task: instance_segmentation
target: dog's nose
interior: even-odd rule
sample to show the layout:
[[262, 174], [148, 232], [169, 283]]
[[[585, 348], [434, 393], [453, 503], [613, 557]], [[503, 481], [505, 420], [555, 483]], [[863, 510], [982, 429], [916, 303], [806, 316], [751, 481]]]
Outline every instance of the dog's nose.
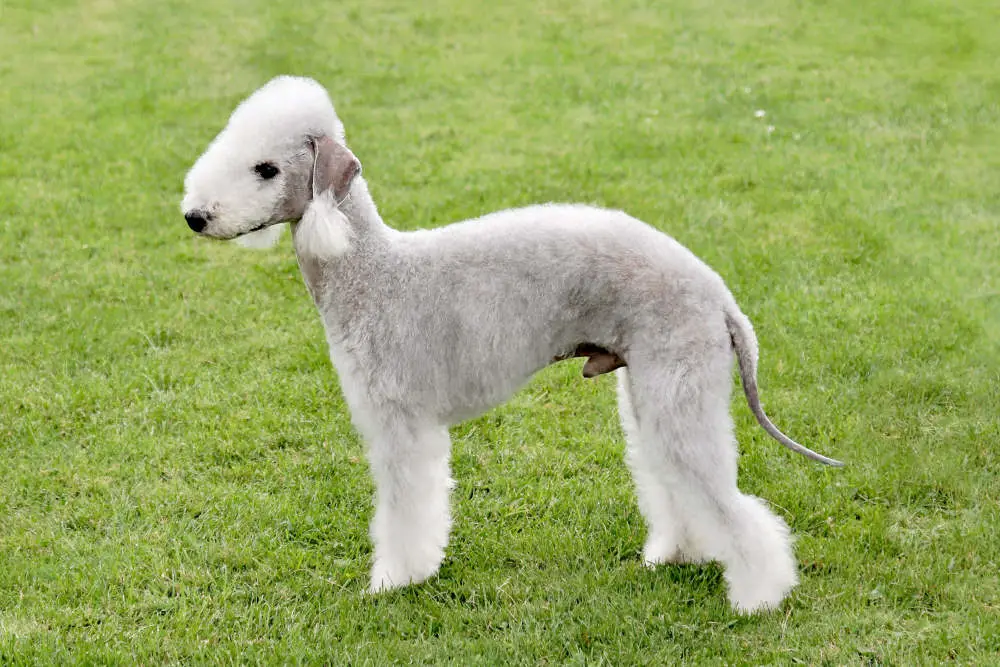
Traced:
[[202, 212], [196, 210], [188, 212], [184, 216], [186, 221], [192, 231], [199, 233], [203, 231], [206, 226], [208, 221]]

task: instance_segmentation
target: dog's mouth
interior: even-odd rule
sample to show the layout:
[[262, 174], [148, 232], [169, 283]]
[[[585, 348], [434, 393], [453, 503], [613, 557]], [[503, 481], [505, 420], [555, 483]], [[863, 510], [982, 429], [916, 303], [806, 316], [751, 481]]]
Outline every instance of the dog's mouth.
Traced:
[[224, 237], [228, 240], [231, 240], [242, 237], [262, 230], [269, 226], [267, 223], [262, 223], [252, 228], [245, 230], [241, 231], [230, 237]]

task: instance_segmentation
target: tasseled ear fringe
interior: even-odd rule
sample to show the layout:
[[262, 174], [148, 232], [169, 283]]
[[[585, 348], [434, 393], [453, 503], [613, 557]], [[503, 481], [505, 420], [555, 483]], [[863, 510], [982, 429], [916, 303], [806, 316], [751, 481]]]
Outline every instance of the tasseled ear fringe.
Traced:
[[350, 248], [350, 227], [347, 217], [335, 206], [332, 191], [328, 190], [312, 201], [307, 208], [296, 228], [294, 241], [296, 249], [299, 253], [319, 259], [335, 258], [347, 252]]
[[267, 249], [273, 247], [278, 241], [282, 234], [285, 224], [272, 225], [256, 232], [252, 232], [236, 238], [235, 242], [243, 247], [255, 249]]

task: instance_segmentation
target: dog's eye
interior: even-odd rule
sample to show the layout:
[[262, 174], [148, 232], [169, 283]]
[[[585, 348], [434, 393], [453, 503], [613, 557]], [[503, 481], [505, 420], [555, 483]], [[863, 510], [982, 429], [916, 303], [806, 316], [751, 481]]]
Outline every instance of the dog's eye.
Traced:
[[263, 162], [254, 166], [254, 170], [259, 177], [265, 180], [269, 180], [275, 177], [279, 173], [279, 169], [273, 164], [269, 162]]

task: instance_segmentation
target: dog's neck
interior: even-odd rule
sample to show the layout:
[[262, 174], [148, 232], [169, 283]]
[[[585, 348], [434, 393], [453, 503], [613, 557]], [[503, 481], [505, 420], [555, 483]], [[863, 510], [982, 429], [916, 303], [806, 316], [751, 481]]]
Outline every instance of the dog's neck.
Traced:
[[300, 268], [308, 289], [321, 313], [350, 310], [351, 302], [361, 298], [379, 271], [379, 267], [393, 238], [400, 233], [383, 223], [365, 182], [360, 176], [355, 178], [346, 197], [336, 207], [344, 217], [339, 222], [348, 226], [346, 230], [336, 230], [343, 233], [342, 243], [337, 243], [336, 249], [325, 246], [313, 247], [303, 238], [310, 232], [302, 228], [302, 222], [292, 223], [293, 243]]
[[348, 218], [353, 236], [365, 245], [374, 246], [383, 246], [395, 232], [384, 223], [369, 192], [367, 184], [363, 177], [359, 176], [353, 180], [347, 195], [339, 205], [339, 209]]

